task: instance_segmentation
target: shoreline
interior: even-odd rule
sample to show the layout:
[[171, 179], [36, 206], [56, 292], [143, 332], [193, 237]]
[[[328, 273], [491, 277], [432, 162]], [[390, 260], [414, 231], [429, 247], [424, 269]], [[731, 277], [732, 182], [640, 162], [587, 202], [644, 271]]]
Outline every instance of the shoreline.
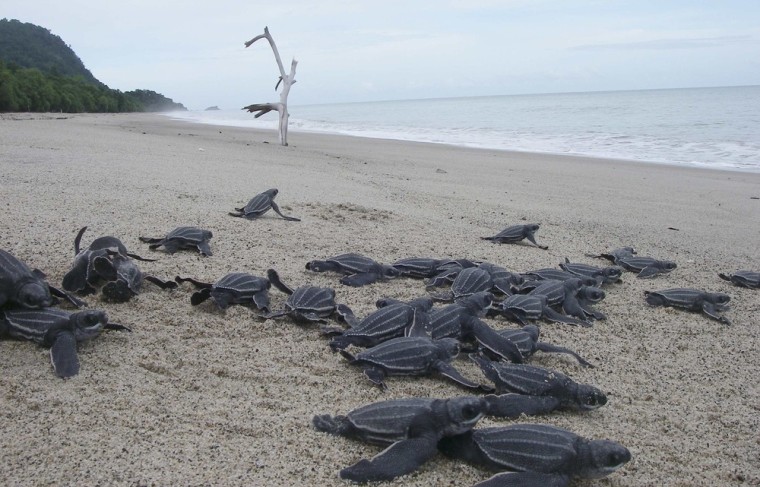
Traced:
[[[419, 280], [399, 279], [358, 288], [340, 286], [337, 274], [307, 272], [304, 262], [353, 251], [386, 263], [412, 256], [468, 258], [488, 261], [518, 272], [555, 266], [564, 259], [598, 265], [607, 263], [584, 256], [629, 244], [643, 254], [677, 261], [677, 270], [648, 281], [625, 272], [622, 283], [605, 288], [608, 297], [596, 306], [609, 317], [586, 329], [541, 322], [542, 339], [578, 352], [597, 367], [585, 370], [563, 355], [539, 354], [531, 361], [604, 389], [610, 401], [605, 407], [588, 413], [566, 412], [514, 421], [483, 419], [478, 427], [530, 422], [556, 425], [590, 438], [617, 440], [633, 452], [633, 461], [603, 481], [579, 481], [572, 485], [751, 485], [760, 481], [756, 467], [759, 388], [753, 385], [760, 365], [759, 291], [733, 287], [716, 273], [760, 269], [757, 253], [760, 174], [558, 155], [549, 155], [290, 131], [288, 148], [278, 145], [276, 131], [188, 123], [153, 114], [50, 116], [17, 120], [0, 117], [0, 167], [6, 212], [0, 217], [0, 247], [46, 273], [58, 285], [73, 260], [73, 238], [81, 226], [89, 225], [83, 245], [102, 235], [117, 235], [131, 252], [158, 260], [138, 263], [143, 271], [166, 279], [178, 275], [213, 281], [228, 272], [244, 271], [259, 275], [274, 267], [287, 284], [328, 286], [360, 317], [370, 313], [379, 297], [409, 299], [427, 294]], [[309, 423], [314, 414], [341, 414], [374, 401], [404, 397], [454, 397], [468, 392], [436, 378], [391, 378], [384, 393], [328, 348], [316, 326], [298, 326], [288, 319], [261, 321], [250, 310], [234, 306], [222, 313], [209, 306], [190, 306], [188, 285], [166, 292], [146, 283], [141, 294], [126, 304], [109, 304], [88, 296], [90, 306], [105, 309], [113, 321], [132, 328], [132, 333], [109, 332], [79, 347], [81, 374], [66, 382], [54, 376], [46, 350], [28, 342], [0, 340], [0, 389], [5, 394], [2, 477], [15, 484], [80, 484], [349, 485], [336, 476], [340, 469], [382, 449], [316, 432]], [[642, 292], [674, 287], [691, 287], [731, 294], [730, 327], [699, 314], [647, 306]], [[213, 230], [213, 256], [204, 258], [193, 252], [153, 253], [137, 237], [161, 235], [179, 225], [196, 225]], [[492, 474], [438, 455], [413, 474], [383, 485], [475, 484]], [[229, 217], [226, 213], [271, 186], [280, 189], [276, 200], [283, 212], [303, 220], [289, 223], [269, 213], [254, 222]], [[513, 223], [541, 223], [536, 238], [548, 251], [524, 245], [497, 245], [480, 239]], [[484, 380], [470, 361], [459, 359], [454, 363], [468, 379]], [[280, 309], [286, 296], [272, 289], [272, 309]], [[518, 326], [501, 319], [487, 320], [497, 328]]]

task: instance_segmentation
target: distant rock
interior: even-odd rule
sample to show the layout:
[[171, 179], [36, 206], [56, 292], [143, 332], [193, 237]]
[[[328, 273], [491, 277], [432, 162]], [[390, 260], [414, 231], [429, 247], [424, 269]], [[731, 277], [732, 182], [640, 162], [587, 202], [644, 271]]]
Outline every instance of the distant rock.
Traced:
[[207, 108], [206, 107], [205, 111], [214, 111], [219, 110], [221, 109], [217, 106], [212, 106]]

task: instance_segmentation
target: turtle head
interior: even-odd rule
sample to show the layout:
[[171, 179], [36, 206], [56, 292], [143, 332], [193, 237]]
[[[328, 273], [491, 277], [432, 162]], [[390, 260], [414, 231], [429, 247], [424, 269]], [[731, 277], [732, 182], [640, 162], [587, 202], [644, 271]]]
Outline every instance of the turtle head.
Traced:
[[49, 287], [43, 280], [34, 278], [23, 283], [18, 287], [14, 301], [23, 307], [32, 309], [43, 308], [51, 306], [53, 302]]
[[446, 356], [450, 358], [455, 358], [459, 354], [461, 347], [459, 340], [452, 338], [443, 338], [434, 341], [437, 343], [441, 350], [443, 350]]
[[588, 442], [587, 458], [583, 461], [579, 462], [580, 468], [578, 475], [583, 478], [602, 478], [612, 473], [630, 461], [632, 458], [630, 451], [625, 447], [616, 442], [608, 440], [593, 440]]
[[391, 279], [399, 277], [401, 273], [398, 269], [393, 266], [389, 265], [383, 265], [382, 268], [382, 276], [387, 279]]
[[728, 304], [729, 303], [731, 299], [729, 295], [722, 293], [712, 293], [710, 301], [711, 301], [716, 305], [720, 306], [724, 306]]
[[576, 399], [579, 409], [584, 410], [592, 410], [597, 409], [603, 406], [607, 403], [607, 398], [605, 393], [599, 389], [593, 386], [584, 384], [580, 384], [577, 389]]
[[610, 281], [615, 281], [619, 280], [622, 276], [623, 270], [620, 266], [610, 266], [609, 267], [605, 267], [602, 271], [603, 276], [605, 281], [612, 282]]
[[493, 294], [486, 291], [482, 291], [473, 294], [465, 298], [461, 299], [457, 302], [478, 316], [483, 316], [491, 306], [493, 304], [494, 298]]
[[540, 334], [540, 329], [537, 325], [530, 324], [523, 327], [522, 330], [529, 335], [534, 342], [538, 342]]
[[274, 198], [278, 193], [278, 189], [274, 188], [273, 188], [266, 191], [265, 192], [270, 198]]
[[661, 264], [662, 268], [667, 271], [671, 271], [677, 268], [677, 264], [675, 262], [671, 261], [662, 261]]
[[594, 286], [583, 286], [579, 292], [579, 294], [583, 299], [593, 303], [596, 303], [600, 301], [605, 298], [606, 294], [603, 290]]
[[531, 232], [535, 232], [539, 230], [540, 226], [540, 224], [529, 224], [525, 227]]
[[93, 338], [99, 334], [108, 322], [107, 314], [101, 310], [86, 310], [72, 314], [70, 319], [73, 326], [75, 335], [78, 341], [87, 340]]
[[472, 429], [476, 424], [484, 415], [487, 408], [487, 403], [483, 398], [472, 396], [451, 398], [446, 401], [446, 410], [448, 417], [448, 423], [444, 430], [444, 436], [450, 436], [462, 434]]

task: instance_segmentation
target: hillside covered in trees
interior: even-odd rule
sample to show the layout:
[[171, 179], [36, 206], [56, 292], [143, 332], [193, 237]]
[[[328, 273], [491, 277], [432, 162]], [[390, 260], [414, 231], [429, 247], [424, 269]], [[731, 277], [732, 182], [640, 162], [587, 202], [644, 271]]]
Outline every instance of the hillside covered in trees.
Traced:
[[125, 92], [111, 89], [96, 79], [70, 47], [59, 37], [42, 27], [16, 20], [1, 19], [0, 24], [0, 112], [19, 111], [41, 112], [50, 111], [75, 112], [116, 112], [186, 110], [184, 106], [156, 92], [143, 89]]

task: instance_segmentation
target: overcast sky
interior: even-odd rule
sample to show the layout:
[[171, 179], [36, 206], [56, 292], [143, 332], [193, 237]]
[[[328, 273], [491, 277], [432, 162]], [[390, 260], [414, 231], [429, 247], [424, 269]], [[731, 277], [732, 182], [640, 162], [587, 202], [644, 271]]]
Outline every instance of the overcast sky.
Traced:
[[43, 26], [69, 44], [94, 75], [110, 87], [125, 91], [141, 88], [155, 90], [194, 110], [214, 105], [235, 110], [247, 104], [278, 100], [274, 88], [279, 75], [270, 46], [263, 39], [246, 49], [243, 44], [269, 27], [288, 71], [292, 57], [298, 61], [296, 80], [289, 97], [290, 104], [303, 104], [461, 96], [760, 84], [760, 0], [354, 0], [250, 0], [246, 1], [128, 0], [3, 0], [0, 16]]

